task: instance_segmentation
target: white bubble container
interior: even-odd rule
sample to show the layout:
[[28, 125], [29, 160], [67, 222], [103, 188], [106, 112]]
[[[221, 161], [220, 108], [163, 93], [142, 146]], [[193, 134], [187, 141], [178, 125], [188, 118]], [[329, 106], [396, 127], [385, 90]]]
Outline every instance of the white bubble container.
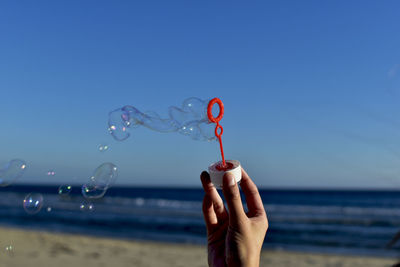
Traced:
[[241, 166], [239, 161], [235, 160], [226, 160], [227, 168], [223, 168], [219, 167], [222, 166], [222, 161], [219, 161], [212, 164], [208, 167], [208, 169], [211, 181], [214, 185], [214, 186], [218, 188], [222, 188], [223, 182], [223, 178], [224, 174], [228, 172], [233, 174], [234, 177], [237, 183], [239, 183], [242, 177]]

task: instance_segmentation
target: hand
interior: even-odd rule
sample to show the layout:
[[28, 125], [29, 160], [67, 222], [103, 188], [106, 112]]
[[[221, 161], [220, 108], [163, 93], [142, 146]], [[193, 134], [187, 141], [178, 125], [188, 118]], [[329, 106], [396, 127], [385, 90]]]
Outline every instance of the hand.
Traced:
[[242, 168], [242, 179], [240, 184], [246, 198], [248, 210], [247, 215], [243, 208], [239, 188], [233, 176], [227, 172], [223, 179], [223, 192], [228, 206], [229, 212], [225, 207], [223, 202], [218, 192], [210, 180], [209, 174], [204, 171], [201, 175], [201, 179], [205, 194], [203, 202], [203, 213], [207, 229], [208, 243], [208, 263], [210, 267], [234, 267], [238, 266], [255, 267], [259, 266], [261, 248], [263, 243], [268, 226], [268, 221], [260, 195], [256, 186], [244, 170]]

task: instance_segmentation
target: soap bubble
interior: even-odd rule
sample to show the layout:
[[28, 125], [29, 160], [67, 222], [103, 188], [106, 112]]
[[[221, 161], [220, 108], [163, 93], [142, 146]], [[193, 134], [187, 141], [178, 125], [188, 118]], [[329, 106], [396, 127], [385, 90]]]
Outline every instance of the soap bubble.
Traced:
[[115, 183], [117, 176], [117, 168], [114, 164], [110, 163], [103, 163], [95, 169], [92, 175], [87, 183], [82, 186], [82, 193], [85, 198], [99, 198], [103, 197], [109, 187]]
[[58, 194], [61, 196], [65, 196], [69, 195], [72, 190], [72, 186], [70, 185], [61, 185], [58, 189]]
[[46, 211], [49, 212], [53, 211], [52, 210], [52, 208], [51, 207], [47, 207]]
[[117, 176], [117, 166], [112, 163], [107, 162], [102, 164], [96, 168], [90, 180], [96, 182], [96, 184], [107, 185], [105, 186], [109, 187], [115, 183]]
[[98, 149], [100, 152], [104, 152], [108, 150], [109, 148], [109, 146], [105, 144], [100, 144], [98, 147]]
[[215, 126], [210, 123], [207, 114], [207, 108], [209, 101], [193, 97], [192, 97], [185, 100], [181, 107], [169, 106], [169, 118], [161, 118], [156, 112], [148, 112], [144, 113], [132, 106], [125, 106], [109, 113], [108, 128], [111, 134], [116, 140], [121, 141], [127, 139], [130, 135], [128, 130], [137, 127], [141, 125], [155, 131], [166, 133], [169, 132], [177, 132], [181, 134], [186, 135], [195, 140], [211, 141], [216, 139], [214, 133]]
[[5, 247], [5, 251], [8, 255], [12, 256], [14, 253], [14, 247], [12, 245], [8, 245]]
[[41, 194], [37, 193], [29, 193], [25, 198], [23, 202], [23, 205], [24, 209], [27, 213], [32, 215], [38, 213], [41, 209], [43, 205], [43, 197]]
[[100, 198], [104, 196], [108, 188], [106, 186], [102, 185], [97, 185], [92, 182], [90, 182], [88, 183], [83, 185], [82, 188], [82, 195], [86, 198]]
[[94, 211], [94, 205], [92, 203], [86, 202], [82, 202], [79, 207], [81, 211], [90, 211], [90, 212]]
[[24, 174], [24, 173], [26, 169], [26, 162], [20, 159], [14, 159], [9, 162], [2, 168], [0, 170], [0, 187], [4, 187], [9, 185], [11, 184]]
[[54, 176], [56, 174], [54, 170], [49, 170], [47, 173], [48, 176]]

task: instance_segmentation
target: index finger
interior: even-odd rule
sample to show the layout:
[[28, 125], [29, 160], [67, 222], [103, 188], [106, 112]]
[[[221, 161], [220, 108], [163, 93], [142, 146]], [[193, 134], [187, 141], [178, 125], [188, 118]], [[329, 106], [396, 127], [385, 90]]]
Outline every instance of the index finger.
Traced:
[[240, 184], [246, 198], [247, 206], [249, 211], [248, 214], [251, 217], [255, 217], [260, 216], [265, 214], [265, 211], [263, 203], [257, 187], [242, 167], [242, 178]]

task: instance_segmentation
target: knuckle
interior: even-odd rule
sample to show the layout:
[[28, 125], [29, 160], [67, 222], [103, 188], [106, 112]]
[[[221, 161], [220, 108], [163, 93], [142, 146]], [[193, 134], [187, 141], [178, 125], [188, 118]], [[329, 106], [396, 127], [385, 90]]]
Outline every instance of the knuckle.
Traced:
[[250, 190], [249, 194], [252, 196], [258, 196], [259, 194], [259, 192], [257, 188], [253, 188], [255, 189]]
[[240, 200], [240, 194], [238, 190], [232, 189], [233, 190], [228, 190], [228, 195], [231, 200], [234, 201]]
[[227, 200], [225, 200], [229, 203], [230, 202], [235, 202], [240, 200], [240, 193], [238, 191], [230, 190], [229, 191], [226, 195]]
[[208, 193], [212, 192], [213, 188], [213, 185], [211, 184], [205, 184], [204, 187], [205, 192]]
[[233, 186], [225, 185], [224, 184], [223, 189], [224, 194], [230, 197], [234, 197], [232, 196], [239, 193], [239, 189], [237, 185], [231, 185]]
[[224, 206], [222, 202], [215, 202], [214, 204], [213, 202], [214, 209], [218, 211], [222, 211], [224, 208]]

